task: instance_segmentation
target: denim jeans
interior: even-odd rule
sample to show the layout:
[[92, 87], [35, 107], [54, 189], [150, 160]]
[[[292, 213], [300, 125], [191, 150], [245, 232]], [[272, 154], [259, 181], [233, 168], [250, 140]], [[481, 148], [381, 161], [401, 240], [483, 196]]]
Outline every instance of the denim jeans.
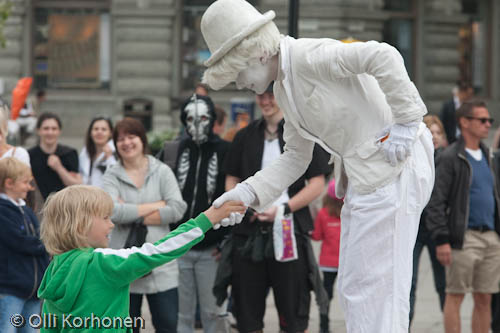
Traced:
[[229, 328], [228, 318], [216, 304], [216, 300], [212, 291], [214, 284], [217, 268], [217, 263], [212, 253], [215, 248], [211, 248], [200, 250], [191, 250], [177, 260], [179, 267], [179, 316], [177, 329], [178, 333], [190, 333], [194, 332], [195, 315], [196, 304], [198, 299], [200, 306], [200, 312], [203, 329], [205, 333], [221, 333], [228, 332]]
[[[445, 277], [445, 269], [437, 259], [436, 254], [436, 249], [435, 244], [431, 238], [429, 233], [422, 228], [422, 220], [421, 223], [421, 227], [419, 230], [413, 253], [413, 272], [410, 295], [410, 311], [409, 315], [411, 323], [414, 315], [414, 308], [416, 297], [416, 290], [418, 279], [418, 275], [420, 256], [425, 245], [427, 247], [431, 261], [435, 288], [439, 298], [441, 311], [443, 310], [445, 297], [446, 278]], [[425, 218], [425, 214], [423, 214], [423, 218]]]
[[[177, 288], [173, 288], [166, 291], [153, 294], [146, 294], [147, 299], [152, 318], [153, 325], [156, 333], [176, 333], [178, 310], [178, 292]], [[130, 315], [132, 318], [141, 316], [141, 310], [143, 294], [136, 294], [130, 293]], [[137, 333], [141, 330], [138, 328], [134, 328], [133, 332]]]
[[[40, 315], [41, 303], [39, 299], [32, 299], [26, 300], [12, 295], [0, 294], [0, 332], [5, 333], [13, 333], [20, 332], [24, 333], [33, 332], [37, 332], [37, 330], [29, 326], [29, 317], [34, 314]], [[11, 323], [11, 317], [16, 314], [22, 316], [25, 321], [25, 326], [16, 330], [16, 328]]]

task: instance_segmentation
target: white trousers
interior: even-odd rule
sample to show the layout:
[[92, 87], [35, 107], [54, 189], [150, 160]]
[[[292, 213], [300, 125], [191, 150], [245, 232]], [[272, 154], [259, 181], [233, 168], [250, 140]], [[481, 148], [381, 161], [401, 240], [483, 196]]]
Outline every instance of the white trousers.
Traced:
[[345, 318], [348, 333], [407, 333], [409, 322], [409, 297], [412, 274], [412, 257], [418, 229], [421, 212], [429, 200], [434, 183], [434, 167], [432, 137], [427, 129], [415, 142], [412, 153], [400, 175], [394, 183], [384, 186], [369, 194], [360, 194], [348, 185], [341, 217], [340, 261], [337, 288]]

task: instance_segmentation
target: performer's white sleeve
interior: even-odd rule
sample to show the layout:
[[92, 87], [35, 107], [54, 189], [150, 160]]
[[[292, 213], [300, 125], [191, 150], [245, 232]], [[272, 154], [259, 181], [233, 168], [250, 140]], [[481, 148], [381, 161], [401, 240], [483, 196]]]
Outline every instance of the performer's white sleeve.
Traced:
[[315, 143], [302, 137], [291, 123], [285, 121], [284, 128], [284, 141], [286, 142], [283, 153], [272, 163], [264, 169], [258, 172], [253, 176], [244, 181], [251, 186], [257, 195], [258, 203], [254, 208], [259, 211], [263, 210], [280, 196], [283, 191], [296, 181], [299, 177], [305, 173], [311, 161]]
[[384, 94], [393, 114], [393, 118], [396, 123], [404, 123], [420, 121], [427, 112], [426, 108], [415, 86], [408, 76], [402, 56], [395, 48], [387, 44], [374, 41], [367, 42], [343, 43], [325, 43], [309, 56], [308, 60], [314, 67], [317, 74], [323, 77], [327, 75], [329, 79], [335, 80], [359, 74], [369, 74], [375, 78]]

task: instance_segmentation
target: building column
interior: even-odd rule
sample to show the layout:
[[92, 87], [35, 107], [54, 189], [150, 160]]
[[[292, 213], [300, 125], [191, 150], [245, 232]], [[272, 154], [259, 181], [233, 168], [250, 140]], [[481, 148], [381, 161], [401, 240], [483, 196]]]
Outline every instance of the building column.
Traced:
[[492, 10], [491, 21], [492, 25], [491, 36], [492, 71], [491, 86], [491, 96], [494, 101], [496, 101], [497, 106], [500, 102], [500, 40], [500, 1], [492, 1]]
[[112, 4], [113, 36], [113, 65], [112, 92], [115, 97], [115, 114], [123, 114], [123, 101], [134, 97], [144, 97], [153, 101], [153, 127], [169, 127], [171, 120], [170, 112], [171, 106], [171, 93], [173, 58], [173, 32], [176, 12], [175, 0], [114, 0]]
[[460, 0], [424, 0], [423, 26], [421, 31], [422, 41], [422, 48], [419, 52], [423, 62], [421, 77], [422, 77], [421, 93], [427, 106], [429, 113], [439, 114], [443, 102], [450, 99], [452, 95], [452, 90], [459, 76], [459, 70], [458, 66], [459, 58], [459, 53], [458, 49], [459, 43], [459, 29], [467, 20], [466, 16], [461, 14], [461, 5]]

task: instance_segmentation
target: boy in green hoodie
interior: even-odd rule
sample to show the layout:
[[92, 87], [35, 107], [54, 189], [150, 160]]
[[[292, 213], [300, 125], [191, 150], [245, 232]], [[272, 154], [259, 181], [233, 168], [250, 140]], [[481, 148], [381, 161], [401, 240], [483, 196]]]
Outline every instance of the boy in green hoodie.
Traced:
[[132, 332], [132, 327], [144, 327], [144, 320], [140, 318], [129, 318], [129, 284], [148, 273], [154, 268], [181, 256], [204, 238], [204, 233], [216, 224], [233, 213], [245, 213], [246, 207], [240, 202], [229, 202], [217, 209], [212, 206], [197, 217], [186, 222], [154, 244], [146, 243], [142, 247], [116, 250], [107, 248], [110, 234], [114, 226], [110, 219], [113, 203], [109, 195], [97, 187], [81, 185], [74, 185], [66, 188], [50, 196], [45, 204], [41, 229], [41, 238], [48, 252], [54, 256], [52, 261], [47, 269], [38, 292], [39, 298], [44, 299], [40, 326], [41, 332], [72, 332], [112, 330], [114, 332]]

